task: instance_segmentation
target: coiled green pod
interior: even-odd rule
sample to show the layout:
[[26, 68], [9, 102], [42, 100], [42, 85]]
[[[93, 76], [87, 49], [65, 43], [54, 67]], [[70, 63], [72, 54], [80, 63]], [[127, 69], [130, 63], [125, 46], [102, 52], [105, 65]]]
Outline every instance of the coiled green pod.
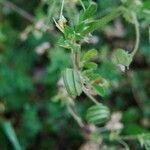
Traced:
[[103, 123], [108, 120], [110, 116], [110, 112], [108, 108], [109, 107], [107, 107], [102, 104], [97, 104], [99, 105], [95, 105], [91, 107], [87, 110], [87, 113], [86, 118], [88, 122], [96, 125]]
[[68, 68], [64, 71], [63, 75], [63, 79], [65, 86], [65, 87], [67, 91], [70, 96], [75, 97], [80, 95], [82, 91], [82, 87], [78, 73], [74, 70], [70, 68]]

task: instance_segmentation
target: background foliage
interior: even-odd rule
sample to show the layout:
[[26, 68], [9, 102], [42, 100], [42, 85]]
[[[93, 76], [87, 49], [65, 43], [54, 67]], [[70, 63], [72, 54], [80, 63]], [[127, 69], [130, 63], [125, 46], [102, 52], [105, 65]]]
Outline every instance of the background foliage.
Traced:
[[[70, 115], [67, 110], [58, 94], [59, 86], [58, 82], [61, 76], [61, 72], [70, 65], [68, 51], [58, 46], [58, 41], [60, 37], [60, 33], [56, 28], [51, 17], [57, 18], [60, 11], [61, 4], [61, 0], [31, 0], [28, 2], [25, 0], [12, 0], [11, 3], [4, 0], [0, 0], [0, 149], [6, 150], [9, 149], [38, 149], [36, 150], [58, 149], [62, 150], [77, 149], [86, 142], [84, 134]], [[110, 81], [111, 85], [103, 100], [99, 96], [98, 99], [109, 106], [112, 112], [118, 112], [122, 114], [123, 129], [121, 132], [125, 135], [147, 133], [150, 127], [150, 103], [149, 99], [150, 93], [150, 79], [149, 81], [150, 72], [149, 68], [150, 64], [150, 49], [148, 29], [150, 21], [149, 15], [144, 11], [150, 11], [150, 2], [147, 0], [143, 0], [143, 7], [138, 16], [140, 27], [141, 38], [139, 50], [130, 68], [127, 72], [123, 73], [115, 69], [110, 60], [110, 54], [115, 48], [120, 47], [131, 51], [134, 44], [135, 37], [134, 28], [121, 18], [115, 20], [101, 30], [95, 31], [91, 40], [83, 45], [84, 52], [90, 48], [95, 47], [99, 51], [96, 61], [99, 65], [99, 73], [105, 78]], [[70, 24], [76, 23], [81, 6], [77, 0], [66, 0], [64, 13], [67, 19], [70, 20]], [[97, 17], [100, 17], [111, 11], [111, 9], [118, 7], [122, 3], [118, 0], [95, 0], [98, 5]], [[85, 111], [91, 103], [87, 101], [83, 93], [78, 99], [77, 103], [79, 103], [78, 111], [83, 118], [85, 118]], [[132, 149], [141, 149], [139, 145], [136, 141], [129, 141], [128, 143]], [[109, 148], [116, 149], [121, 147], [118, 143], [108, 142]], [[89, 1], [84, 1], [87, 6]], [[29, 13], [25, 13], [22, 9]]]

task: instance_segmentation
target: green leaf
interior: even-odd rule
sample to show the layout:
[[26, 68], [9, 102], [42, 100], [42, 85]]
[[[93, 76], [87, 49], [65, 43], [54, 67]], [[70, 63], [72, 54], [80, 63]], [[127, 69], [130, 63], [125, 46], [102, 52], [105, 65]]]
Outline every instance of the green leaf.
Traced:
[[132, 13], [132, 11], [128, 9], [124, 9], [124, 11], [123, 15], [124, 19], [130, 23], [134, 23]]
[[93, 69], [93, 70], [97, 69], [97, 64], [93, 62], [85, 62], [83, 65], [84, 68], [87, 69]]
[[83, 21], [82, 23], [77, 24], [75, 27], [75, 32], [77, 33], [81, 33], [84, 29], [86, 25]]
[[71, 36], [73, 36], [75, 32], [74, 33], [74, 29], [69, 26], [66, 26], [64, 30], [64, 34], [66, 39], [69, 39], [73, 37]]
[[92, 86], [97, 93], [98, 94], [103, 97], [104, 95], [105, 97], [105, 88], [102, 86], [94, 83], [93, 85], [92, 83]]
[[118, 7], [117, 9], [112, 10], [109, 14], [105, 16], [100, 19], [96, 20], [93, 21], [88, 23], [87, 26], [88, 27], [84, 30], [83, 35], [85, 35], [97, 29], [101, 29], [107, 25], [110, 21], [114, 20], [114, 19], [122, 14], [122, 10], [123, 8], [122, 7]]
[[143, 2], [145, 3], [143, 4], [141, 9], [144, 10], [150, 10], [150, 1], [146, 0], [148, 1]]
[[92, 49], [88, 51], [83, 55], [83, 61], [88, 61], [92, 59], [97, 56], [97, 50], [93, 49]]
[[5, 120], [0, 120], [0, 125], [4, 133], [14, 148], [16, 150], [21, 150], [21, 147], [18, 141], [17, 137], [13, 128], [10, 122]]
[[59, 46], [60, 46], [67, 49], [71, 49], [70, 43], [67, 39], [66, 41], [62, 36], [58, 41]]
[[122, 134], [135, 135], [136, 135], [144, 133], [147, 133], [148, 131], [142, 127], [135, 123], [129, 123], [131, 124], [127, 124], [125, 127], [125, 129], [124, 127], [122, 132], [124, 133]]
[[129, 66], [132, 60], [132, 57], [129, 53], [122, 49], [118, 49], [114, 51], [112, 55], [112, 60], [114, 64], [119, 64], [123, 65], [127, 67]]
[[89, 7], [84, 11], [83, 10], [80, 14], [79, 22], [83, 21], [87, 19], [88, 19], [95, 14], [97, 10], [97, 7], [96, 3], [91, 3]]
[[84, 73], [90, 80], [91, 81], [93, 81], [100, 77], [99, 73], [98, 73], [94, 70], [95, 71], [91, 70], [85, 70]]
[[84, 39], [84, 35], [83, 37], [80, 33], [75, 33], [75, 37], [76, 41], [80, 41], [80, 40]]
[[129, 108], [128, 110], [123, 113], [122, 121], [126, 124], [129, 123], [135, 122], [139, 119], [140, 115], [140, 113], [138, 109], [134, 107]]
[[108, 107], [104, 106], [104, 105], [99, 103], [98, 105], [95, 105], [91, 107], [87, 110], [86, 118], [88, 122], [88, 123], [97, 124], [95, 125], [101, 124], [105, 122], [109, 119], [110, 115], [110, 111], [109, 111]]

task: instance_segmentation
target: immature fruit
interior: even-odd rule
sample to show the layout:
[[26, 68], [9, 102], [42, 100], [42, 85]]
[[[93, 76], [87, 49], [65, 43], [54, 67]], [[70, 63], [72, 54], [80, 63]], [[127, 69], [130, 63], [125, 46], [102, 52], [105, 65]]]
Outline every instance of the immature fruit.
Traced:
[[95, 105], [91, 107], [87, 110], [87, 114], [86, 116], [88, 123], [97, 124], [95, 125], [103, 123], [108, 120], [110, 116], [110, 112], [108, 108], [109, 107], [107, 107], [102, 104], [97, 104], [99, 105]]
[[80, 78], [78, 72], [70, 68], [68, 68], [64, 71], [63, 75], [63, 79], [65, 86], [65, 87], [67, 91], [70, 96], [75, 97], [80, 95], [82, 91], [82, 86], [80, 80]]

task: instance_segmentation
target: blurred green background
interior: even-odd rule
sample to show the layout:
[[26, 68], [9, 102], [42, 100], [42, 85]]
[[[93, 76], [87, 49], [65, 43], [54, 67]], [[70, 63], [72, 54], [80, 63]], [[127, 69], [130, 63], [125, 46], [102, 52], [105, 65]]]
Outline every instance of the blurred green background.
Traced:
[[[57, 44], [61, 34], [56, 28], [51, 17], [57, 18], [59, 14], [61, 5], [61, 0], [9, 0], [11, 1], [0, 0], [0, 150], [24, 149], [31, 150], [77, 150], [86, 141], [81, 130], [68, 112], [61, 99], [58, 101], [55, 100], [59, 90], [58, 82], [61, 76], [63, 69], [70, 65], [69, 56], [69, 51], [62, 48]], [[89, 43], [83, 44], [83, 50], [85, 51], [90, 48], [95, 47], [99, 52], [98, 61], [100, 74], [105, 78], [110, 81], [111, 85], [109, 90], [103, 100], [99, 96], [98, 98], [110, 107], [112, 112], [118, 112], [122, 113], [122, 122], [124, 126], [122, 134], [128, 135], [148, 132], [150, 127], [150, 68], [150, 53], [149, 32], [150, 16], [143, 12], [138, 14], [138, 19], [140, 23], [141, 40], [139, 50], [130, 68], [127, 72], [123, 73], [115, 69], [110, 60], [110, 54], [115, 48], [120, 47], [131, 51], [134, 45], [135, 34], [133, 25], [128, 23], [120, 17], [104, 28], [93, 33], [94, 35]], [[78, 0], [65, 0], [64, 14], [72, 26], [76, 21], [81, 7]], [[95, 0], [98, 5], [97, 17], [100, 17], [111, 11], [111, 9], [117, 7], [121, 4], [120, 0]], [[87, 108], [91, 104], [83, 93], [76, 102], [79, 114], [84, 118], [84, 113]], [[138, 143], [133, 141], [128, 143], [133, 150], [141, 149]], [[143, 0], [144, 8], [150, 11], [150, 4], [149, 0]], [[118, 149], [117, 144], [109, 143], [111, 149]], [[85, 0], [85, 5], [88, 5], [88, 1]]]

